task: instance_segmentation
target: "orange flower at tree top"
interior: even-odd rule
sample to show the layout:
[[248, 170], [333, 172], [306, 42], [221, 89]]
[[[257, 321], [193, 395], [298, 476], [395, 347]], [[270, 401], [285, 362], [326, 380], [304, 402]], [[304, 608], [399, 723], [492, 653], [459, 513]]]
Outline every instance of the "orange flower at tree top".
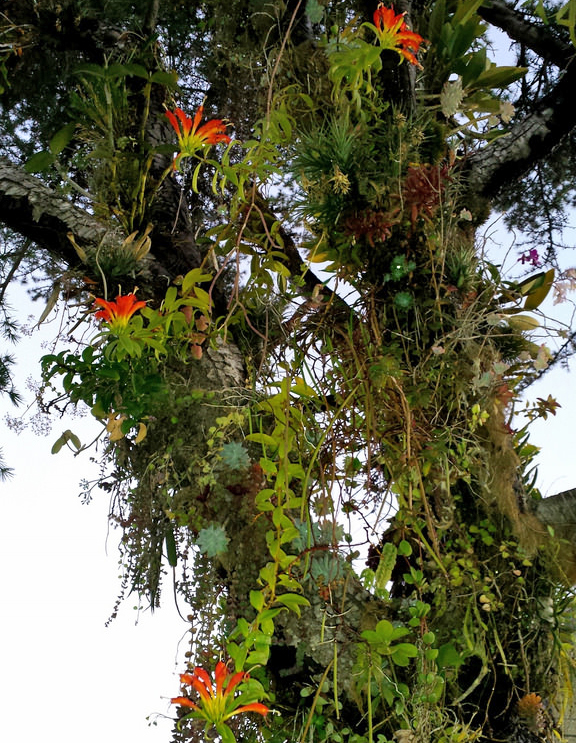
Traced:
[[238, 697], [234, 697], [234, 691], [238, 684], [249, 679], [249, 674], [245, 672], [229, 674], [226, 665], [219, 660], [215, 669], [215, 688], [207, 672], [202, 667], [196, 667], [192, 673], [184, 673], [180, 675], [181, 684], [192, 686], [200, 696], [196, 703], [186, 696], [182, 696], [171, 699], [171, 703], [192, 709], [191, 716], [201, 718], [214, 725], [220, 725], [233, 716], [246, 712], [255, 712], [265, 716], [269, 710], [267, 706], [259, 702], [250, 702], [246, 694], [241, 693]]
[[396, 14], [393, 8], [389, 8], [380, 3], [374, 13], [374, 29], [382, 48], [396, 51], [413, 65], [420, 66], [415, 56], [424, 40], [420, 35], [410, 30], [404, 20], [404, 13]]
[[145, 301], [139, 301], [134, 293], [126, 295], [121, 295], [117, 296], [115, 301], [109, 301], [99, 298], [95, 299], [95, 306], [103, 308], [95, 313], [95, 317], [108, 323], [113, 329], [117, 330], [125, 328], [133, 314], [147, 305]]
[[176, 169], [182, 157], [190, 157], [200, 148], [222, 142], [229, 143], [232, 139], [225, 133], [226, 125], [222, 119], [212, 119], [200, 125], [203, 113], [203, 104], [197, 110], [193, 120], [179, 108], [175, 108], [174, 112], [166, 111], [166, 116], [177, 134], [180, 151], [173, 162]]

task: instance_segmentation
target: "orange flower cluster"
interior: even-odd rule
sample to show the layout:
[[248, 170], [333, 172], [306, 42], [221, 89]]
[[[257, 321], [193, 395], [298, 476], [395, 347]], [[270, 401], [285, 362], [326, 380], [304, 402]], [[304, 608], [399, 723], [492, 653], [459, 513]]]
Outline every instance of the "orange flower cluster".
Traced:
[[194, 702], [187, 696], [174, 697], [170, 702], [192, 710], [192, 716], [201, 718], [214, 725], [219, 725], [235, 715], [247, 712], [255, 712], [264, 716], [270, 711], [267, 706], [259, 702], [251, 702], [243, 705], [243, 694], [238, 697], [234, 697], [234, 690], [241, 682], [249, 679], [249, 674], [245, 672], [229, 674], [226, 665], [219, 660], [215, 669], [215, 689], [208, 673], [202, 667], [196, 667], [192, 673], [184, 673], [180, 675], [181, 684], [193, 687], [199, 696], [198, 702]]
[[177, 169], [182, 158], [193, 156], [196, 151], [204, 147], [222, 142], [227, 144], [232, 140], [225, 132], [227, 124], [221, 119], [212, 119], [200, 125], [204, 109], [202, 104], [197, 110], [193, 120], [183, 111], [179, 108], [175, 108], [174, 112], [168, 111], [165, 114], [177, 134], [180, 151], [174, 161], [173, 168]]
[[132, 293], [127, 295], [118, 295], [115, 301], [108, 301], [101, 298], [97, 298], [94, 303], [96, 307], [102, 308], [94, 314], [96, 318], [109, 324], [113, 330], [117, 331], [126, 328], [130, 319], [134, 313], [146, 306], [146, 301], [137, 300], [136, 294]]
[[382, 48], [395, 51], [414, 65], [421, 67], [416, 57], [420, 47], [424, 40], [420, 35], [410, 30], [404, 20], [404, 13], [396, 14], [393, 8], [387, 8], [380, 2], [373, 16], [375, 32]]

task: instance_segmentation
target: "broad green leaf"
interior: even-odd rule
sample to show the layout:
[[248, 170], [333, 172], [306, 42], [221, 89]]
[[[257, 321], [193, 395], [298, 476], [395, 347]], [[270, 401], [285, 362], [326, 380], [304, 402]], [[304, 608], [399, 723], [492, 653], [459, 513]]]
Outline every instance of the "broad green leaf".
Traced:
[[310, 605], [309, 601], [303, 596], [293, 593], [287, 593], [276, 597], [277, 602], [282, 604], [299, 616], [301, 615], [300, 607], [306, 607]]
[[62, 433], [62, 434], [53, 445], [51, 449], [51, 454], [57, 454], [62, 448], [65, 445], [69, 442], [73, 445], [76, 450], [78, 450], [81, 448], [81, 444], [80, 439], [70, 430], [68, 429]]
[[149, 74], [145, 67], [139, 64], [135, 63], [129, 63], [122, 65], [118, 66], [122, 68], [122, 75], [129, 75], [139, 77], [145, 79], [149, 79]]
[[106, 69], [102, 66], [91, 63], [87, 63], [80, 65], [74, 70], [74, 74], [83, 75], [91, 75], [96, 77], [105, 78], [106, 74]]
[[527, 292], [523, 290], [522, 294], [528, 294], [524, 303], [523, 310], [533, 310], [539, 307], [541, 303], [545, 300], [553, 284], [555, 274], [554, 269], [549, 269], [544, 275], [540, 285]]
[[277, 447], [279, 443], [275, 438], [265, 433], [257, 432], [258, 433], [247, 434], [246, 439], [253, 442], [262, 444], [264, 446], [273, 447]]
[[436, 659], [437, 666], [441, 670], [448, 667], [453, 667], [458, 668], [463, 664], [465, 659], [458, 651], [453, 644], [450, 642], [441, 646], [438, 650], [438, 655]]
[[230, 727], [224, 723], [219, 723], [215, 725], [215, 731], [219, 734], [222, 743], [237, 743], [236, 738], [233, 732]]
[[410, 556], [412, 553], [412, 548], [409, 542], [405, 540], [401, 540], [398, 546], [398, 554], [401, 556]]
[[457, 4], [457, 9], [452, 20], [452, 23], [463, 24], [467, 22], [475, 17], [478, 9], [484, 4], [485, 0], [465, 0]]
[[76, 122], [71, 122], [62, 128], [51, 138], [49, 146], [50, 152], [54, 155], [60, 154], [70, 142], [74, 134], [76, 127]]
[[196, 284], [205, 283], [211, 281], [213, 277], [198, 267], [197, 269], [193, 269], [186, 274], [183, 279], [181, 285], [182, 294], [187, 295], [192, 289], [196, 289]]
[[51, 454], [57, 454], [67, 442], [67, 439], [63, 433], [56, 441], [53, 445], [51, 449]]
[[394, 664], [403, 667], [405, 667], [409, 665], [411, 659], [418, 656], [418, 649], [413, 643], [400, 643], [391, 647], [390, 656]]
[[262, 591], [251, 590], [249, 595], [250, 603], [257, 612], [261, 612], [264, 606], [265, 600], [264, 595]]
[[172, 89], [177, 87], [178, 81], [178, 77], [176, 71], [165, 71], [159, 70], [154, 72], [150, 78], [151, 82], [160, 84]]
[[529, 68], [510, 66], [496, 66], [494, 65], [477, 77], [474, 83], [474, 87], [492, 88], [504, 88], [510, 85], [517, 80], [523, 77]]
[[48, 171], [55, 161], [54, 155], [48, 151], [42, 151], [32, 155], [24, 165], [24, 170], [28, 173], [40, 173]]
[[520, 331], [528, 331], [533, 330], [540, 326], [539, 322], [536, 318], [526, 315], [514, 315], [506, 318], [510, 327]]

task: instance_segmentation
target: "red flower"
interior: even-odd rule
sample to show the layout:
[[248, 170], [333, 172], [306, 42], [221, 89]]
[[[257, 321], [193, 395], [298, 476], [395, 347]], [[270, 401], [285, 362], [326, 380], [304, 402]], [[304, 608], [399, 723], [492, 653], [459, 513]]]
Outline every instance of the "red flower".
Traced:
[[118, 295], [115, 301], [109, 301], [99, 298], [95, 300], [95, 305], [103, 308], [95, 313], [96, 318], [108, 323], [116, 330], [124, 328], [128, 325], [128, 322], [134, 313], [146, 306], [146, 301], [138, 301], [135, 293], [122, 296]]
[[410, 216], [413, 228], [419, 216], [432, 217], [435, 211], [441, 202], [446, 182], [450, 181], [448, 166], [422, 165], [410, 165], [407, 171], [402, 193], [405, 206], [410, 208]]
[[166, 111], [166, 116], [177, 133], [180, 150], [174, 162], [174, 168], [178, 167], [179, 160], [183, 157], [190, 157], [200, 148], [222, 142], [229, 143], [232, 139], [225, 133], [226, 125], [222, 119], [212, 119], [199, 126], [203, 113], [203, 104], [197, 110], [193, 120], [179, 108], [175, 108], [175, 112]]
[[416, 55], [421, 44], [424, 40], [420, 35], [410, 30], [404, 20], [404, 13], [396, 14], [393, 8], [389, 8], [380, 3], [373, 15], [374, 24], [373, 29], [376, 33], [382, 48], [394, 50], [411, 63], [420, 67]]
[[198, 703], [185, 696], [181, 696], [171, 699], [171, 702], [193, 710], [192, 715], [204, 719], [209, 723], [219, 726], [232, 716], [246, 712], [255, 712], [264, 716], [270, 711], [267, 706], [259, 702], [253, 702], [242, 704], [246, 695], [242, 694], [238, 697], [234, 697], [234, 691], [238, 684], [249, 679], [249, 674], [244, 672], [229, 674], [225, 664], [220, 661], [216, 664], [215, 675], [215, 688], [207, 672], [202, 667], [196, 667], [192, 673], [185, 673], [180, 675], [181, 684], [193, 687], [199, 696]]

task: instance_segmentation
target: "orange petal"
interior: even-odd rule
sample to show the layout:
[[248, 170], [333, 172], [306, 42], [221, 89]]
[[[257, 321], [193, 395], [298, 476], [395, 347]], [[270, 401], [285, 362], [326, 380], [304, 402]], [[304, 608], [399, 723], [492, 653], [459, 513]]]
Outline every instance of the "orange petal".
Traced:
[[190, 117], [185, 114], [186, 113], [179, 108], [176, 108], [175, 111], [176, 116], [178, 117], [181, 123], [182, 129], [182, 135], [187, 136], [192, 128], [192, 121]]
[[192, 684], [204, 700], [208, 700], [214, 697], [211, 679], [206, 671], [200, 667], [195, 667], [192, 677]]
[[220, 660], [216, 665], [215, 671], [216, 689], [216, 695], [221, 697], [224, 683], [228, 675], [228, 671], [226, 665]]
[[172, 704], [176, 704], [180, 706], [187, 707], [192, 709], [199, 710], [200, 708], [196, 704], [186, 697], [180, 696], [181, 697], [172, 698], [171, 701]]
[[264, 716], [268, 714], [269, 709], [266, 705], [256, 702], [258, 703], [253, 703], [239, 707], [231, 713], [230, 717], [231, 716], [245, 712], [255, 712]]
[[227, 695], [232, 692], [235, 687], [242, 681], [249, 678], [249, 674], [244, 672], [236, 672], [230, 679], [226, 688], [225, 693]]

